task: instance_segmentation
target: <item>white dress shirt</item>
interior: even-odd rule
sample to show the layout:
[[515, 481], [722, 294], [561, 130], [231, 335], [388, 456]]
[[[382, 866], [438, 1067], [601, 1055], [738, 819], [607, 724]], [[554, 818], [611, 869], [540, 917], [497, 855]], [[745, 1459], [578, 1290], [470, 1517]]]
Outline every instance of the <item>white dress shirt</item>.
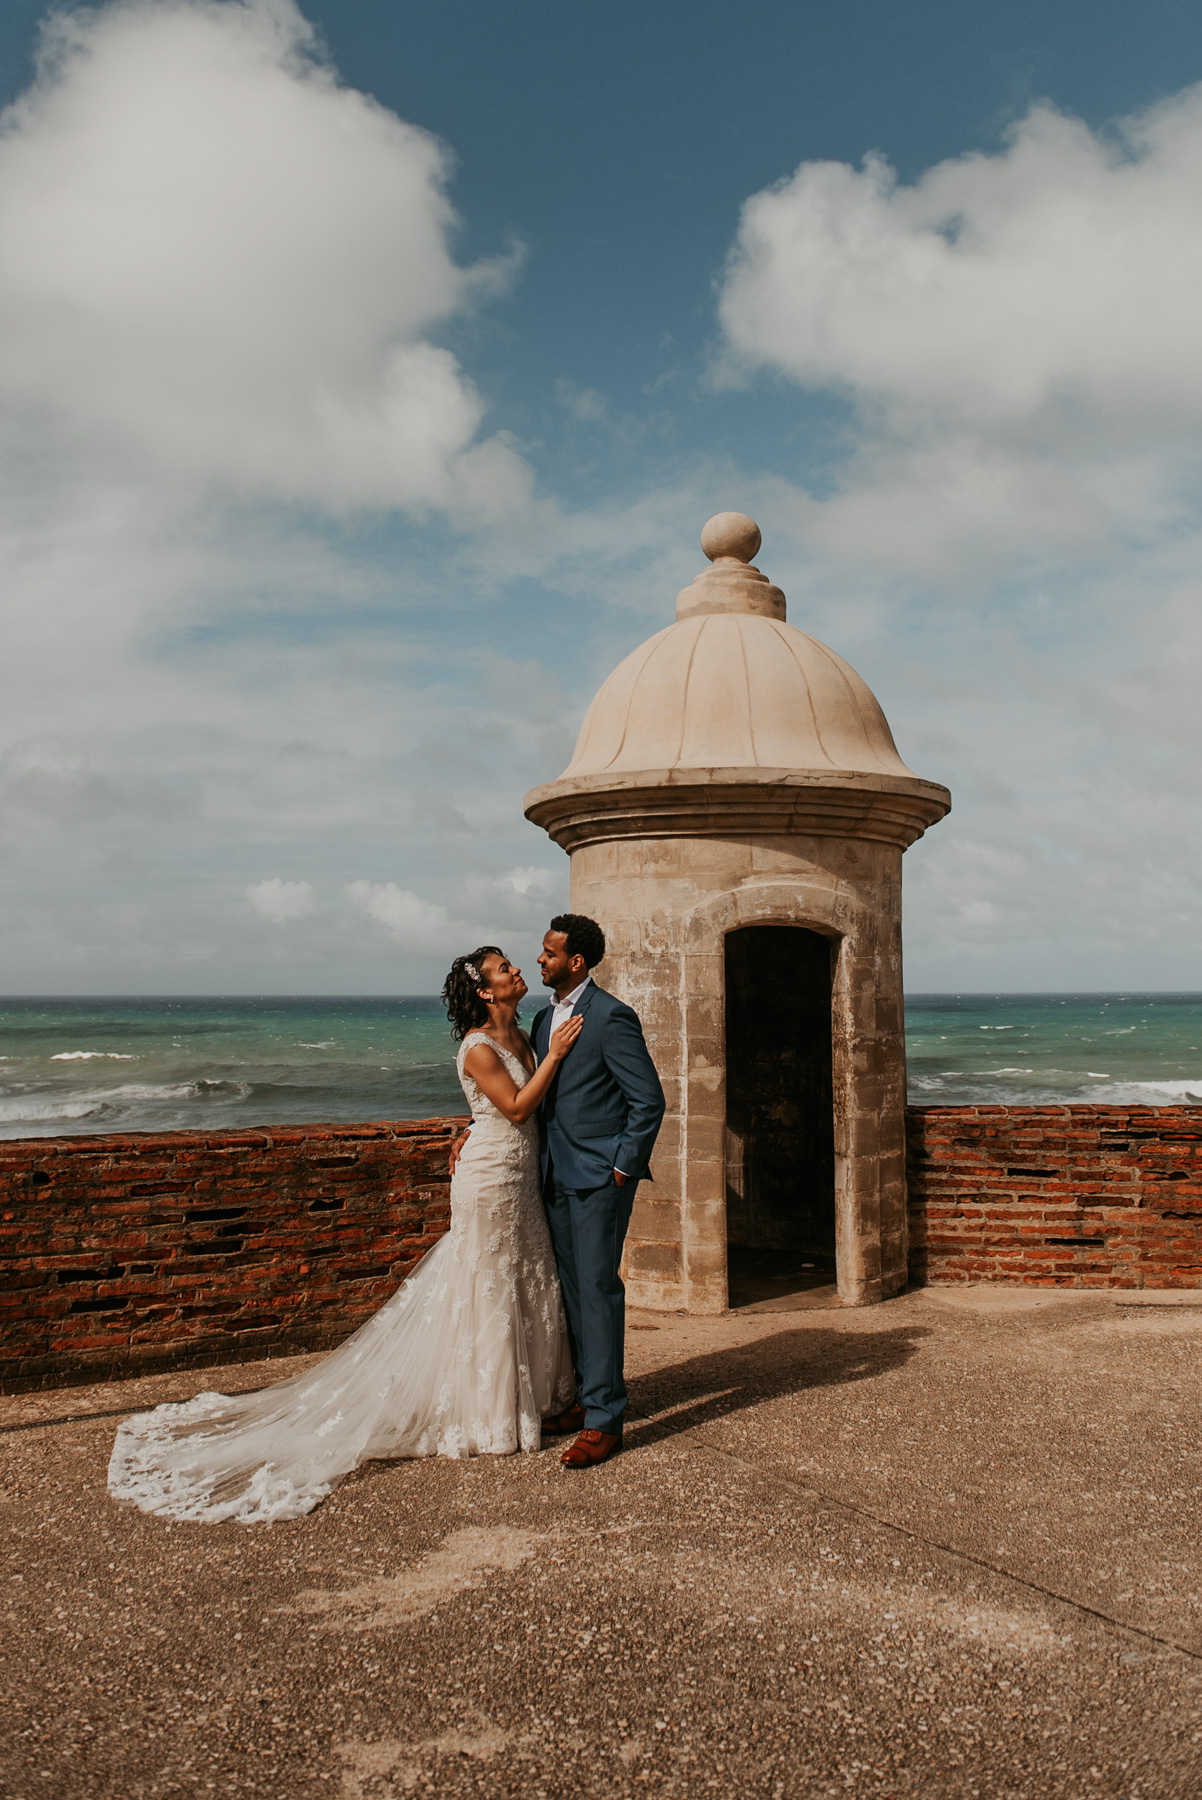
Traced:
[[578, 1000], [592, 980], [591, 975], [586, 975], [585, 979], [573, 990], [561, 1000], [557, 1000], [553, 1005], [550, 1029], [552, 1033], [570, 1017]]

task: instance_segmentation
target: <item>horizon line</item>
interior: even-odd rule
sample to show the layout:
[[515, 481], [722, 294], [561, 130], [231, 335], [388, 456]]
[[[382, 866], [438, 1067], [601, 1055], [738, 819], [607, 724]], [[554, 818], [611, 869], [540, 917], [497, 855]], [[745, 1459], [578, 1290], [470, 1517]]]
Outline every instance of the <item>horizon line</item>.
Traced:
[[[395, 992], [375, 990], [352, 992], [229, 992], [189, 993], [181, 991], [148, 992], [121, 992], [108, 990], [93, 992], [61, 992], [0, 993], [0, 1005], [38, 1001], [173, 1001], [177, 1002], [270, 1001], [440, 1000], [438, 992]], [[1084, 998], [1202, 998], [1202, 989], [1180, 988], [1146, 988], [1131, 985], [1112, 988], [1055, 988], [923, 989], [905, 990], [906, 999], [1042, 998], [1061, 997]]]

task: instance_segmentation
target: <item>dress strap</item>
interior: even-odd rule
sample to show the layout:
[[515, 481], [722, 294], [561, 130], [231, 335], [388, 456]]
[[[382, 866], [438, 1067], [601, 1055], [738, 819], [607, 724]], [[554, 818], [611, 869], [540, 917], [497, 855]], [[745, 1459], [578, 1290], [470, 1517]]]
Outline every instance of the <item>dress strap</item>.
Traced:
[[477, 1042], [487, 1044], [497, 1056], [502, 1058], [510, 1057], [512, 1053], [508, 1052], [485, 1032], [481, 1030], [475, 1030], [468, 1033], [461, 1043], [459, 1054], [461, 1058], [467, 1050]]
[[[462, 1073], [462, 1059], [468, 1048], [476, 1042], [487, 1043], [502, 1062], [511, 1068], [517, 1068], [525, 1079], [529, 1079], [530, 1073], [515, 1054], [493, 1040], [488, 1034], [481, 1030], [473, 1030], [462, 1040], [457, 1061]], [[520, 1079], [516, 1085], [525, 1085]]]

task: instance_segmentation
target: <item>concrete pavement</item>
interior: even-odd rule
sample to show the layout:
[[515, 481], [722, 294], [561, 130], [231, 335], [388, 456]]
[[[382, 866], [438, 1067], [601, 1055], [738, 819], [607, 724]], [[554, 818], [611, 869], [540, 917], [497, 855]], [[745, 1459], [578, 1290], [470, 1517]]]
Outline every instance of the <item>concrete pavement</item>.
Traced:
[[595, 1472], [567, 1473], [550, 1447], [539, 1456], [367, 1466], [308, 1519], [266, 1528], [170, 1526], [111, 1505], [103, 1481], [115, 1419], [159, 1400], [260, 1385], [315, 1357], [2, 1399], [5, 1705], [0, 1720], [0, 1792], [21, 1799], [226, 1794], [378, 1800], [390, 1795], [748, 1794], [778, 1800], [815, 1796], [1197, 1796], [1202, 1790], [1202, 1426], [1199, 1421], [1202, 1296], [1056, 1293], [1016, 1289], [924, 1289], [870, 1310], [843, 1310], [819, 1287], [719, 1318], [631, 1316], [632, 1419], [624, 1454]]

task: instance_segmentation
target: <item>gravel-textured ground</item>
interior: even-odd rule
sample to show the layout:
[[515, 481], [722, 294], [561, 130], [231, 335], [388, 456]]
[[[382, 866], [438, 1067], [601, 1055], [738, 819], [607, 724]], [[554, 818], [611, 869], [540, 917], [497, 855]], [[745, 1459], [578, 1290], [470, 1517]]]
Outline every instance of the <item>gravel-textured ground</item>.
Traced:
[[537, 1456], [365, 1467], [309, 1519], [265, 1528], [170, 1526], [111, 1505], [103, 1484], [113, 1425], [123, 1412], [209, 1387], [250, 1388], [285, 1372], [279, 1362], [0, 1400], [7, 1597], [1, 1791], [15, 1797], [247, 1794], [292, 1796], [678, 1794], [936, 1796], [1196, 1796], [1202, 1793], [1201, 1307], [993, 1290], [926, 1290], [877, 1308], [849, 1312], [821, 1304], [704, 1320], [636, 1314], [630, 1337], [634, 1417], [623, 1456], [583, 1475], [562, 1471], [553, 1448]]

